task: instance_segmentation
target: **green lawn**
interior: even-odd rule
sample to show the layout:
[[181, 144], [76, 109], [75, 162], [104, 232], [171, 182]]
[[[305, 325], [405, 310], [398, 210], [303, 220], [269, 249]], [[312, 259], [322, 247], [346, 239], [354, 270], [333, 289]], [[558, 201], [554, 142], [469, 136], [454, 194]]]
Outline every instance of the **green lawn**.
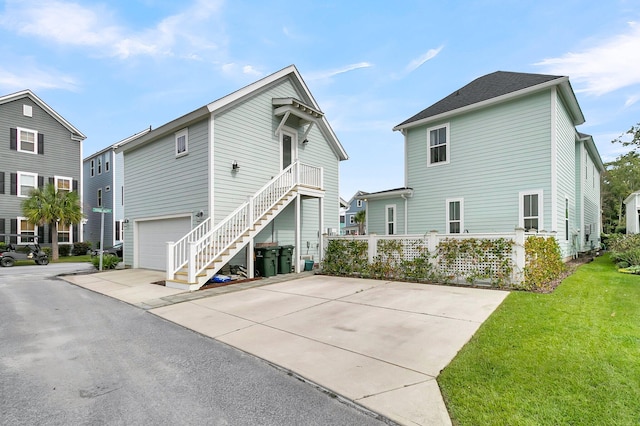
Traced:
[[443, 395], [454, 424], [469, 425], [640, 425], [640, 276], [619, 273], [606, 255], [580, 267], [551, 294], [516, 292], [509, 295], [501, 305], [438, 378]]
[[[91, 258], [90, 255], [83, 255], [79, 256], [67, 256], [61, 257], [55, 262], [51, 261], [51, 263], [76, 263], [91, 262]], [[19, 260], [15, 262], [15, 266], [35, 265], [35, 262], [32, 260]]]

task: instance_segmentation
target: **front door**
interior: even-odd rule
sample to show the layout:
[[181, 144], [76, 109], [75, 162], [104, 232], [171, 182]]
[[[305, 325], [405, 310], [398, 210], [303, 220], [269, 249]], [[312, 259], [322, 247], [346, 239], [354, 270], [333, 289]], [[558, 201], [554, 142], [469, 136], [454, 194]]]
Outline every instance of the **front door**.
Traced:
[[281, 169], [284, 169], [291, 165], [296, 160], [296, 156], [297, 136], [295, 132], [283, 131], [281, 134]]

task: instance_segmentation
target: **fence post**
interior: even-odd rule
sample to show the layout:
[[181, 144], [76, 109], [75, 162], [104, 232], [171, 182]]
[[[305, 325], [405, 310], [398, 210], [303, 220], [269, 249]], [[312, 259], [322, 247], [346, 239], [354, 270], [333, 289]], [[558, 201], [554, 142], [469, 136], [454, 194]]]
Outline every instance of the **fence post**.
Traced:
[[175, 271], [174, 268], [174, 241], [170, 241], [166, 243], [166, 258], [167, 262], [166, 273], [166, 280], [173, 280]]
[[513, 253], [514, 267], [512, 280], [512, 284], [521, 284], [524, 280], [524, 271], [526, 259], [524, 246], [525, 242], [525, 229], [519, 227], [515, 229], [515, 235]]
[[368, 237], [368, 261], [369, 263], [373, 263], [375, 258], [377, 254], [377, 235], [375, 234], [369, 234]]
[[438, 265], [437, 253], [438, 237], [438, 233], [436, 230], [432, 230], [429, 232], [428, 243], [428, 250], [430, 255], [429, 261], [436, 269]]

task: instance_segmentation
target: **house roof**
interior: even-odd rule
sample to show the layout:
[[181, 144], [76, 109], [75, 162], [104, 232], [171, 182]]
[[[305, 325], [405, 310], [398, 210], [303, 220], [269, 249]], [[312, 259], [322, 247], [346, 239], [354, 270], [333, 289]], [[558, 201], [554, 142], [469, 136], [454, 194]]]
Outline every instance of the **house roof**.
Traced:
[[95, 152], [88, 156], [84, 158], [83, 162], [88, 160], [94, 157], [109, 151], [117, 149], [119, 146], [129, 142], [142, 136], [148, 133], [152, 130], [150, 125], [149, 128], [147, 128], [115, 143], [99, 151]]
[[393, 130], [400, 130], [408, 128], [491, 104], [511, 99], [554, 86], [560, 86], [561, 92], [572, 114], [575, 125], [584, 123], [584, 118], [567, 77], [561, 76], [499, 71], [478, 78], [394, 127]]
[[319, 106], [305, 83], [295, 65], [291, 65], [244, 87], [187, 114], [161, 126], [145, 135], [132, 141], [121, 145], [117, 148], [117, 152], [130, 150], [154, 140], [158, 137], [175, 131], [205, 117], [209, 114], [216, 115], [242, 102], [260, 90], [270, 87], [285, 78], [290, 78], [295, 87], [304, 95], [304, 99], [297, 102], [308, 104], [314, 111], [323, 115], [317, 118], [318, 127], [328, 140], [331, 146], [340, 160], [347, 160], [348, 156], [333, 130], [320, 110]]
[[357, 199], [361, 199], [365, 200], [376, 199], [392, 198], [400, 196], [413, 196], [413, 189], [408, 187], [400, 187], [402, 188], [397, 188], [375, 192], [369, 193], [363, 193], [355, 197]]
[[603, 163], [594, 141], [592, 136], [581, 132], [577, 132], [577, 136], [578, 140], [583, 141], [587, 150], [592, 158], [593, 162], [598, 168], [601, 173], [605, 171], [605, 167]]
[[22, 91], [6, 95], [0, 97], [0, 105], [24, 98], [29, 98], [57, 121], [71, 132], [73, 140], [81, 141], [87, 138], [86, 136], [61, 116], [34, 93], [31, 90], [27, 89]]

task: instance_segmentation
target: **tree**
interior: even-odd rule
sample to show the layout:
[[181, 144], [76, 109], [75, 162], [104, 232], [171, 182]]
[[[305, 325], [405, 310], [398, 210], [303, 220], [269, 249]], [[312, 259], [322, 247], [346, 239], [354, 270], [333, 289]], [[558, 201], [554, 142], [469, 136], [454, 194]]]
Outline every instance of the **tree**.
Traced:
[[31, 224], [42, 226], [48, 224], [52, 232], [52, 259], [56, 261], [59, 257], [58, 246], [58, 226], [60, 223], [70, 226], [77, 224], [82, 220], [83, 216], [79, 199], [77, 192], [58, 191], [54, 184], [48, 184], [43, 188], [38, 188], [31, 191], [29, 198], [23, 201], [22, 206], [23, 214]]
[[355, 214], [354, 219], [355, 223], [358, 224], [358, 234], [360, 235], [364, 235], [364, 227], [366, 220], [366, 210], [363, 210], [359, 211]]
[[[634, 126], [633, 126], [623, 134], [616, 139], [611, 142], [614, 143], [621, 143], [623, 147], [632, 146], [634, 150], [640, 148], [640, 123], [638, 123]], [[624, 140], [625, 135], [631, 135], [631, 140]]]
[[602, 179], [602, 200], [603, 222], [603, 229], [605, 233], [615, 232], [625, 226], [624, 218], [625, 212], [624, 200], [633, 192], [640, 189], [640, 154], [634, 151], [628, 153], [620, 156], [615, 160], [604, 165], [606, 169]]

